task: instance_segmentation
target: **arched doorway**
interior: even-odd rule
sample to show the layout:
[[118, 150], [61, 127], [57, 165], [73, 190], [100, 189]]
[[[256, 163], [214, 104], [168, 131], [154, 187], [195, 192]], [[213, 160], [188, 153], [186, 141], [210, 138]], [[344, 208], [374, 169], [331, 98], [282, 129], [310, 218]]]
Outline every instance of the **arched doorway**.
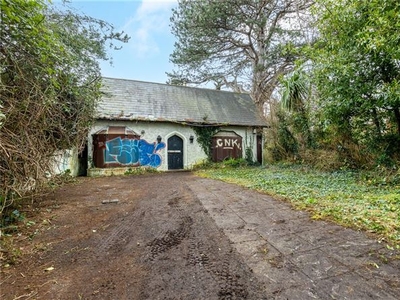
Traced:
[[169, 138], [168, 139], [167, 145], [168, 149], [168, 169], [170, 170], [179, 169], [183, 169], [183, 139], [176, 135], [174, 135]]

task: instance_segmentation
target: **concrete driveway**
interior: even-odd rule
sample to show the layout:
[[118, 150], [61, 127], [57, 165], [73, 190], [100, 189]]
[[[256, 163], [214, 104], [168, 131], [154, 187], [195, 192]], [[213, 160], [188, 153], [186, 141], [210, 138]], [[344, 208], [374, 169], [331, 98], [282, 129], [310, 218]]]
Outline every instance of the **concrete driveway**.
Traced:
[[[230, 240], [234, 248], [243, 256], [246, 263], [258, 278], [268, 289], [268, 299], [400, 299], [400, 267], [399, 254], [363, 233], [320, 220], [311, 220], [307, 212], [293, 210], [288, 204], [265, 195], [230, 184], [208, 179], [195, 178], [187, 183], [216, 223]], [[395, 255], [398, 260], [392, 260]]]

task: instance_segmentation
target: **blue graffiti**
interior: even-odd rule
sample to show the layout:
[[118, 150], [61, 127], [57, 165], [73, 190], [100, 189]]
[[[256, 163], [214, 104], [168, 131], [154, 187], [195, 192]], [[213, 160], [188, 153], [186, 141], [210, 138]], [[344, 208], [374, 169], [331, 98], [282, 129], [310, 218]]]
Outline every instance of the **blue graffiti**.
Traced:
[[160, 166], [162, 162], [162, 158], [157, 152], [166, 147], [165, 142], [157, 143], [149, 143], [145, 140], [129, 139], [122, 139], [119, 137], [106, 142], [106, 149], [104, 149], [104, 157], [105, 163], [117, 163], [122, 165], [145, 166], [150, 166], [156, 168]]

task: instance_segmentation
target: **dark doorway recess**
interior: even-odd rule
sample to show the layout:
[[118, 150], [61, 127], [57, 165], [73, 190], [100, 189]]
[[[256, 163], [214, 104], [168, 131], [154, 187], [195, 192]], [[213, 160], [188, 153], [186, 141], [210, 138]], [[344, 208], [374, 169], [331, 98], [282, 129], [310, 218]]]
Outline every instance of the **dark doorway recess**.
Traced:
[[257, 162], [260, 164], [262, 164], [262, 151], [263, 147], [262, 142], [262, 135], [257, 135]]
[[78, 172], [78, 176], [87, 176], [88, 160], [88, 147], [87, 142], [84, 147], [78, 154], [78, 159], [79, 165]]

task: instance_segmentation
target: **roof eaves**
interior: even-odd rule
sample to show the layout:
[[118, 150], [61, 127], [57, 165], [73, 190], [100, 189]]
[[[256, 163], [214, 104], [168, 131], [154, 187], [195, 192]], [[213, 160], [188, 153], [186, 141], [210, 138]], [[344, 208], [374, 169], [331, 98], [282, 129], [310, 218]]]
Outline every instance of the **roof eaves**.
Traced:
[[190, 126], [194, 126], [198, 127], [205, 126], [233, 126], [256, 127], [261, 127], [266, 128], [270, 126], [265, 123], [257, 122], [252, 123], [230, 122], [211, 122], [197, 121], [193, 119], [181, 119], [183, 120], [176, 119], [160, 118], [156, 118], [152, 116], [147, 117], [139, 116], [131, 117], [131, 115], [124, 116], [118, 115], [101, 115], [96, 118], [100, 120], [107, 120], [118, 121], [116, 120], [125, 121], [133, 121], [156, 122], [163, 122], [179, 124]]

